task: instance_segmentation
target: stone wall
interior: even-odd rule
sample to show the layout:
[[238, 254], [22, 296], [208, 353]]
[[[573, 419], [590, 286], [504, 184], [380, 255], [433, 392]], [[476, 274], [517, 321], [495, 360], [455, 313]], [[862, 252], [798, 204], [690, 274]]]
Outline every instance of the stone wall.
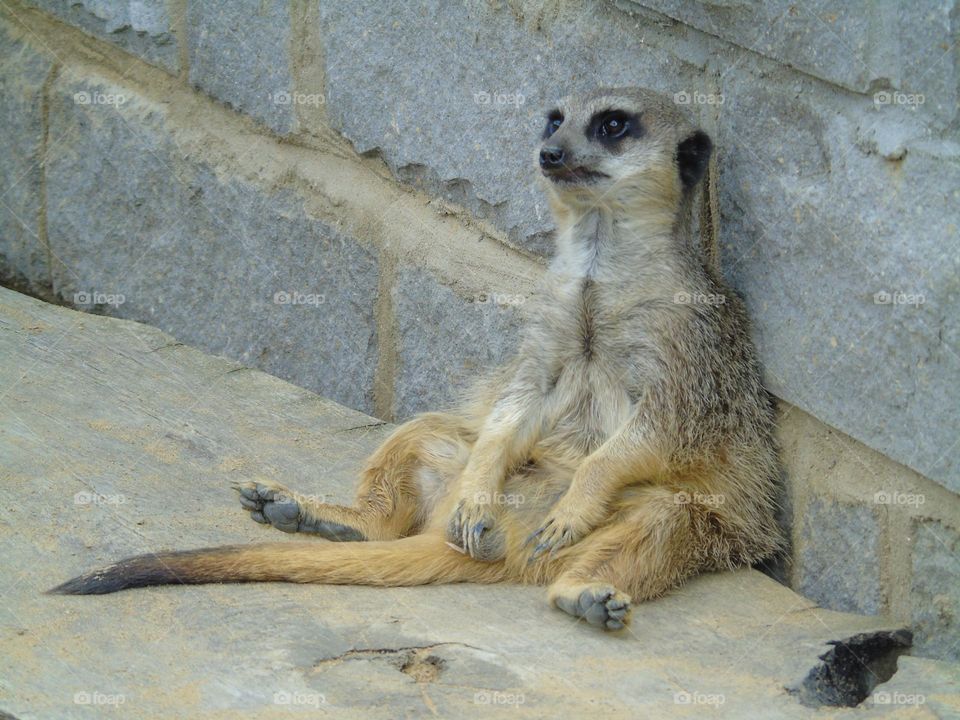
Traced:
[[957, 429], [960, 328], [958, 41], [960, 6], [956, 1], [809, 3], [704, 0], [336, 3], [295, 0], [271, 2], [8, 0], [0, 7], [0, 269], [4, 283], [56, 302], [154, 324], [183, 341], [258, 367], [353, 407], [393, 421], [450, 402], [479, 372], [509, 355], [527, 299], [550, 252], [551, 220], [533, 182], [532, 157], [543, 109], [560, 95], [600, 84], [639, 84], [670, 93], [714, 136], [719, 151], [723, 268], [750, 306], [769, 388], [780, 398], [786, 469], [783, 519], [795, 546], [781, 577], [828, 607], [908, 617], [918, 629], [918, 653], [955, 658], [960, 654], [960, 442]]

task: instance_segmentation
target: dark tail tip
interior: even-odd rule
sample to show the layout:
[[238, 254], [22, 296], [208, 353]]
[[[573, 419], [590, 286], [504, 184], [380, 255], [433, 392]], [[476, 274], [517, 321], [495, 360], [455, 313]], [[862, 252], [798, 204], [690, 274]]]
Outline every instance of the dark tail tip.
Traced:
[[187, 583], [187, 579], [180, 577], [162, 556], [152, 555], [143, 555], [124, 560], [108, 567], [78, 576], [47, 591], [46, 594], [72, 595], [92, 595], [107, 594], [126, 589], [158, 585]]

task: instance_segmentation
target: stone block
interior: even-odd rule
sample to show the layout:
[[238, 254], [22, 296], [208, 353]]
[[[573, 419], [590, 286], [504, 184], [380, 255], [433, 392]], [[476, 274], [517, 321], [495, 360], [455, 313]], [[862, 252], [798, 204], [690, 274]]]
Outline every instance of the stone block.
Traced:
[[954, 50], [958, 39], [957, 6], [956, 0], [922, 0], [910, 3], [870, 2], [809, 4], [783, 0], [744, 2], [725, 0], [632, 0], [635, 4], [658, 11], [684, 24], [846, 89], [869, 95], [899, 91], [904, 95], [923, 95], [926, 110], [936, 116], [937, 124], [944, 130], [957, 114], [958, 53]]
[[[48, 225], [55, 256], [54, 281], [57, 294], [77, 306], [150, 323], [188, 342], [270, 372], [358, 409], [370, 410], [377, 348], [374, 314], [378, 286], [376, 253], [303, 211], [303, 202], [290, 192], [266, 190], [247, 181], [218, 172], [201, 159], [182, 155], [164, 126], [164, 107], [129, 92], [94, 80], [59, 83], [51, 100], [51, 133], [64, 139], [48, 167]], [[73, 97], [79, 92], [127, 95], [119, 107], [76, 103]]]
[[913, 526], [911, 600], [912, 604], [911, 623], [915, 636], [915, 644], [918, 654], [955, 662], [960, 661], [960, 535], [956, 530], [939, 521], [918, 519]]
[[0, 281], [37, 294], [49, 286], [48, 254], [41, 238], [43, 134], [42, 103], [43, 85], [51, 70], [52, 58], [32, 45], [14, 37], [5, 12], [0, 12], [0, 127], [4, 128], [0, 134]]
[[956, 209], [960, 196], [960, 158], [949, 144], [925, 140], [922, 122], [907, 109], [821, 94], [815, 80], [793, 80], [781, 73], [758, 85], [749, 62], [725, 78], [718, 141], [720, 160], [721, 236], [724, 272], [748, 302], [768, 386], [775, 394], [956, 492], [960, 490], [960, 449], [953, 426], [942, 420], [955, 414], [955, 400], [944, 391], [960, 373], [960, 318], [954, 310], [960, 293], [960, 256], [954, 250], [960, 238]]
[[293, 72], [291, 3], [287, 1], [263, 3], [258, 0], [243, 0], [227, 3], [191, 2], [188, 9], [190, 81], [193, 85], [237, 110], [259, 120], [276, 132], [283, 134], [291, 131], [295, 124], [295, 104], [301, 96], [295, 93], [292, 77]]
[[486, 371], [508, 360], [519, 343], [520, 307], [524, 298], [510, 295], [503, 303], [502, 293], [480, 294], [469, 299], [462, 298], [453, 290], [441, 284], [430, 273], [414, 268], [400, 268], [393, 292], [393, 304], [398, 334], [397, 343], [398, 367], [395, 383], [395, 416], [401, 419], [418, 412], [442, 409], [451, 405]]
[[177, 36], [174, 9], [176, 4], [163, 0], [23, 0], [27, 3], [55, 16], [62, 21], [98, 38], [112, 43], [147, 62], [174, 74], [180, 71], [179, 46], [181, 39]]
[[800, 518], [799, 538], [795, 551], [794, 571], [797, 591], [829, 609], [851, 611], [869, 614], [879, 614], [882, 604], [880, 565], [880, 528], [875, 510], [869, 506], [845, 505], [827, 498], [812, 498]]

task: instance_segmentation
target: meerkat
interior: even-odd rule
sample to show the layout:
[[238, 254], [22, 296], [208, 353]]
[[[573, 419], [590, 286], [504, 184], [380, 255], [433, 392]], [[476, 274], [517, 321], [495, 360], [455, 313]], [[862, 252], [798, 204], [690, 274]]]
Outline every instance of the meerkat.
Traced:
[[697, 573], [730, 569], [760, 561], [777, 552], [782, 542], [774, 516], [778, 459], [771, 402], [763, 387], [743, 303], [723, 281], [709, 252], [691, 230], [695, 194], [711, 158], [712, 142], [667, 98], [643, 89], [607, 89], [565, 99], [549, 113], [535, 162], [556, 222], [556, 251], [539, 290], [530, 301], [522, 341], [513, 359], [478, 385], [470, 399], [453, 411], [422, 414], [397, 427], [364, 466], [354, 507], [320, 503], [269, 481], [237, 485], [240, 502], [256, 521], [287, 532], [313, 533], [329, 541], [232, 546], [138, 556], [71, 580], [50, 591], [67, 594], [97, 594], [159, 584], [268, 581], [399, 586], [457, 582], [546, 584], [551, 605], [598, 627], [616, 631], [628, 622], [631, 605], [661, 596]]

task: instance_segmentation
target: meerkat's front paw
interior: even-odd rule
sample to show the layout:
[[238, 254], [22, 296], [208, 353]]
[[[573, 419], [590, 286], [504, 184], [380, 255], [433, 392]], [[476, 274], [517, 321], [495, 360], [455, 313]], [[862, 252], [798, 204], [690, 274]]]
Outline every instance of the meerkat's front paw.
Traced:
[[485, 561], [501, 560], [505, 550], [502, 534], [495, 529], [494, 506], [490, 501], [482, 502], [482, 498], [461, 499], [452, 516], [447, 529], [447, 538], [449, 542], [461, 548], [474, 559]]
[[563, 548], [571, 546], [578, 542], [590, 531], [590, 527], [584, 522], [581, 515], [567, 512], [558, 506], [547, 516], [542, 525], [527, 538], [526, 545], [530, 545], [536, 540], [536, 544], [532, 551], [528, 562], [532, 562], [544, 553], [552, 555]]
[[592, 625], [608, 630], [621, 630], [629, 620], [631, 598], [611, 585], [601, 584], [594, 584], [581, 589], [572, 590], [555, 597], [553, 601], [556, 607], [577, 618], [582, 618]]

